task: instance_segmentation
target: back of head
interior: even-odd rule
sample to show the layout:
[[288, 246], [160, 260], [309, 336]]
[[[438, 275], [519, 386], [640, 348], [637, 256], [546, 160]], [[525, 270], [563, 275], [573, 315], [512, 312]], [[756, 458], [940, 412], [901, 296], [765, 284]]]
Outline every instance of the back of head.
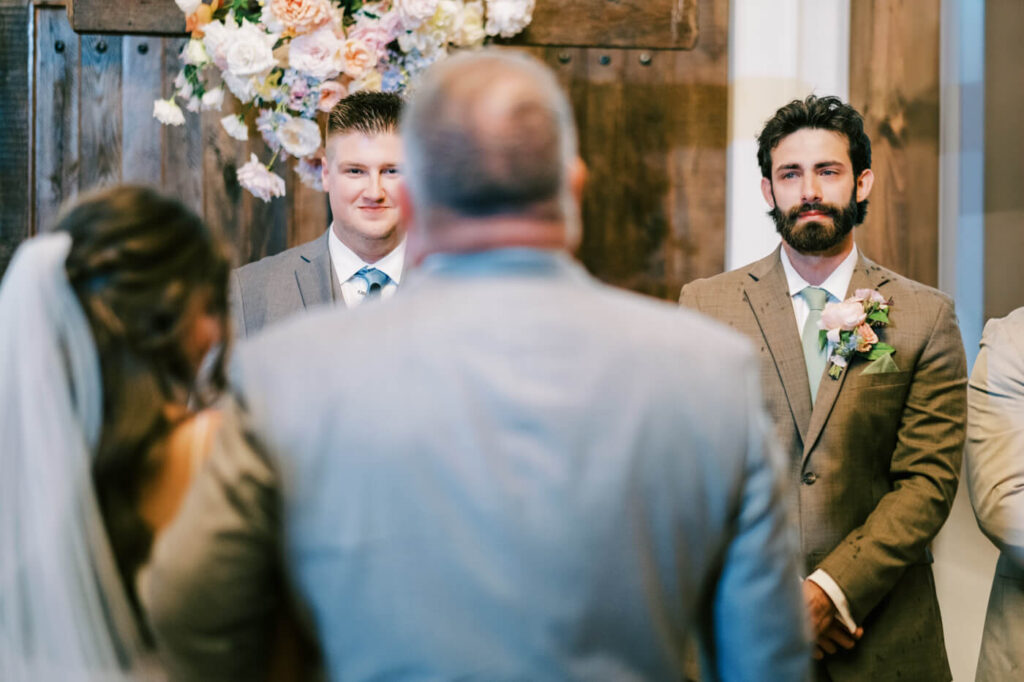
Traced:
[[[197, 315], [213, 315], [220, 323], [222, 339], [226, 334], [228, 260], [222, 246], [199, 217], [181, 203], [144, 187], [120, 186], [83, 197], [64, 211], [53, 228], [71, 235], [71, 248], [65, 264], [68, 278], [89, 323], [99, 357], [103, 389], [103, 421], [98, 450], [93, 461], [93, 477], [104, 521], [126, 585], [130, 587], [134, 571], [148, 554], [151, 533], [138, 514], [139, 490], [152, 466], [150, 449], [173, 426], [166, 407], [173, 404], [184, 406], [195, 377], [196, 359], [188, 353], [188, 336]], [[214, 381], [219, 383], [222, 374], [220, 359], [214, 368]]]
[[460, 54], [431, 67], [415, 90], [403, 119], [402, 131], [407, 153], [406, 181], [417, 209], [468, 218], [484, 218], [501, 215], [526, 216], [548, 219], [565, 219], [568, 172], [576, 157], [576, 138], [570, 105], [550, 70], [532, 57], [509, 50], [491, 49]]
[[359, 133], [370, 136], [397, 132], [404, 101], [399, 95], [392, 93], [362, 91], [351, 95], [338, 102], [331, 111], [328, 120], [327, 133], [328, 137], [353, 133]]

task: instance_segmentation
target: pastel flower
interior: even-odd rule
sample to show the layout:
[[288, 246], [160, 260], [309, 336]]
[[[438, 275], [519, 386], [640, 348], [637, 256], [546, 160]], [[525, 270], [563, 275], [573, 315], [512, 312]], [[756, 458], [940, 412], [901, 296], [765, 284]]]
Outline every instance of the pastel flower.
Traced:
[[877, 303], [885, 303], [886, 300], [877, 290], [864, 288], [855, 290], [855, 297], [856, 297], [863, 301], [867, 301]]
[[401, 18], [397, 10], [379, 14], [374, 18], [369, 17], [364, 13], [368, 8], [364, 5], [363, 12], [359, 13], [356, 24], [352, 26], [348, 32], [348, 38], [360, 41], [366, 45], [370, 50], [376, 53], [379, 59], [387, 55], [387, 45], [394, 40], [395, 36], [399, 33], [399, 27], [401, 23]]
[[865, 352], [870, 351], [873, 346], [880, 340], [874, 330], [867, 323], [861, 323], [856, 329], [855, 333], [859, 337], [860, 341], [856, 348], [857, 352]]
[[317, 108], [321, 111], [326, 112], [330, 112], [339, 101], [347, 95], [347, 88], [337, 81], [326, 81], [320, 84], [319, 93], [319, 102]]
[[319, 191], [323, 191], [322, 176], [322, 160], [315, 157], [307, 157], [299, 160], [295, 167], [295, 172], [299, 177], [301, 182], [312, 189]]
[[273, 34], [269, 34], [250, 22], [244, 22], [241, 26], [233, 31], [225, 51], [225, 55], [227, 70], [233, 75], [240, 77], [258, 75], [266, 73], [276, 65], [277, 61], [273, 55], [273, 46], [279, 36]]
[[331, 17], [330, 6], [328, 0], [271, 0], [265, 5], [264, 14], [269, 14], [270, 22], [279, 24], [289, 35], [298, 35], [312, 31], [328, 22]]
[[828, 329], [826, 336], [828, 342], [834, 344], [839, 344], [841, 341], [841, 330], [838, 328]]
[[230, 115], [222, 118], [220, 122], [223, 127], [229, 136], [238, 141], [244, 141], [248, 140], [248, 127], [239, 115]]
[[182, 59], [185, 64], [198, 66], [202, 66], [210, 62], [210, 58], [202, 41], [194, 38], [187, 42], [182, 52]]
[[173, 97], [165, 100], [156, 100], [154, 103], [153, 116], [164, 125], [170, 125], [179, 126], [185, 123], [184, 115], [179, 106], [175, 103]]
[[326, 80], [336, 77], [345, 66], [345, 43], [336, 36], [334, 32], [328, 25], [310, 33], [299, 36], [291, 41], [289, 53], [289, 66], [297, 71], [304, 73], [317, 80]]
[[201, 102], [200, 98], [192, 96], [188, 99], [186, 103], [185, 108], [190, 112], [196, 113], [200, 111], [201, 107]]
[[361, 77], [353, 81], [349, 86], [349, 93], [351, 94], [362, 91], [380, 91], [382, 83], [382, 77], [379, 71], [371, 69], [363, 73]]
[[292, 117], [277, 130], [278, 139], [286, 152], [298, 158], [305, 157], [313, 153], [321, 146], [321, 136], [319, 126], [315, 121], [298, 117]]
[[202, 110], [214, 110], [219, 111], [222, 107], [224, 96], [224, 90], [220, 86], [204, 93], [201, 99]]
[[825, 306], [819, 326], [823, 330], [838, 328], [844, 330], [852, 330], [864, 322], [866, 315], [862, 302], [854, 300], [848, 300], [838, 303], [830, 303]]
[[846, 358], [838, 354], [831, 355], [831, 363], [841, 368], [845, 368], [848, 364]]
[[489, 0], [487, 4], [487, 18], [485, 28], [487, 34], [493, 36], [497, 35], [507, 38], [512, 37], [523, 30], [531, 21], [535, 4], [535, 0]]
[[395, 0], [394, 4], [402, 20], [403, 25], [407, 28], [411, 29], [415, 28], [432, 17], [437, 10], [440, 0]]
[[373, 68], [377, 62], [376, 53], [370, 50], [365, 44], [358, 40], [348, 39], [344, 45], [344, 70], [345, 74], [352, 78], [358, 78], [368, 70]]
[[464, 7], [458, 30], [455, 35], [454, 44], [463, 47], [471, 47], [481, 45], [486, 37], [484, 26], [484, 8], [482, 2], [467, 2]]
[[256, 90], [257, 84], [255, 79], [251, 77], [237, 77], [226, 71], [222, 73], [222, 78], [224, 83], [232, 94], [243, 104], [247, 103], [253, 100], [257, 94]]
[[241, 186], [258, 198], [266, 202], [275, 197], [284, 196], [286, 187], [284, 179], [270, 171], [259, 161], [253, 152], [248, 162], [238, 169], [237, 178]]

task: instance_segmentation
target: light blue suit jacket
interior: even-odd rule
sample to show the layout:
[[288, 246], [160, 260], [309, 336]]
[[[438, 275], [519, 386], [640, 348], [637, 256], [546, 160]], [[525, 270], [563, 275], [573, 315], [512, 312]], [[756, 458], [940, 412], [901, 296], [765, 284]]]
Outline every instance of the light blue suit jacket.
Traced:
[[627, 680], [680, 678], [685, 634], [695, 630], [715, 680], [802, 680], [807, 662], [795, 546], [783, 508], [781, 465], [762, 407], [757, 360], [747, 342], [722, 326], [672, 305], [600, 285], [562, 253], [509, 250], [429, 259], [393, 300], [341, 313], [326, 308], [273, 329], [241, 350], [232, 380], [236, 399], [217, 445], [176, 521], [157, 545], [146, 599], [158, 637], [180, 678], [245, 679], [262, 665], [273, 602], [272, 578], [279, 544], [292, 584], [313, 617], [331, 679]]

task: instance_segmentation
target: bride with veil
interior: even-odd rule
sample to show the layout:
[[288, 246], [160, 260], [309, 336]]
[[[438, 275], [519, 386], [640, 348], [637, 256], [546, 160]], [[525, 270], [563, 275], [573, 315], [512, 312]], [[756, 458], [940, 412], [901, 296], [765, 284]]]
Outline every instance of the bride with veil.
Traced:
[[[206, 436], [206, 419], [195, 417], [185, 408], [201, 361], [225, 337], [228, 263], [221, 245], [199, 218], [181, 204], [142, 187], [119, 187], [86, 197], [65, 211], [51, 232], [25, 242], [17, 251], [0, 286], [0, 681], [162, 679], [135, 595], [135, 575], [147, 558], [154, 534], [173, 516]], [[213, 362], [213, 384], [222, 377], [220, 358]]]

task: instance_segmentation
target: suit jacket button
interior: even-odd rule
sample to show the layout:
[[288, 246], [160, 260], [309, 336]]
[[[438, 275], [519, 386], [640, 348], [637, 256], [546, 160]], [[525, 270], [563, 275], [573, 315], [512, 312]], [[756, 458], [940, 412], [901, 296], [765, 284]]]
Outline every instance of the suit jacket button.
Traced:
[[810, 485], [814, 484], [817, 479], [816, 474], [812, 472], [805, 472], [802, 477], [802, 482], [806, 485]]

